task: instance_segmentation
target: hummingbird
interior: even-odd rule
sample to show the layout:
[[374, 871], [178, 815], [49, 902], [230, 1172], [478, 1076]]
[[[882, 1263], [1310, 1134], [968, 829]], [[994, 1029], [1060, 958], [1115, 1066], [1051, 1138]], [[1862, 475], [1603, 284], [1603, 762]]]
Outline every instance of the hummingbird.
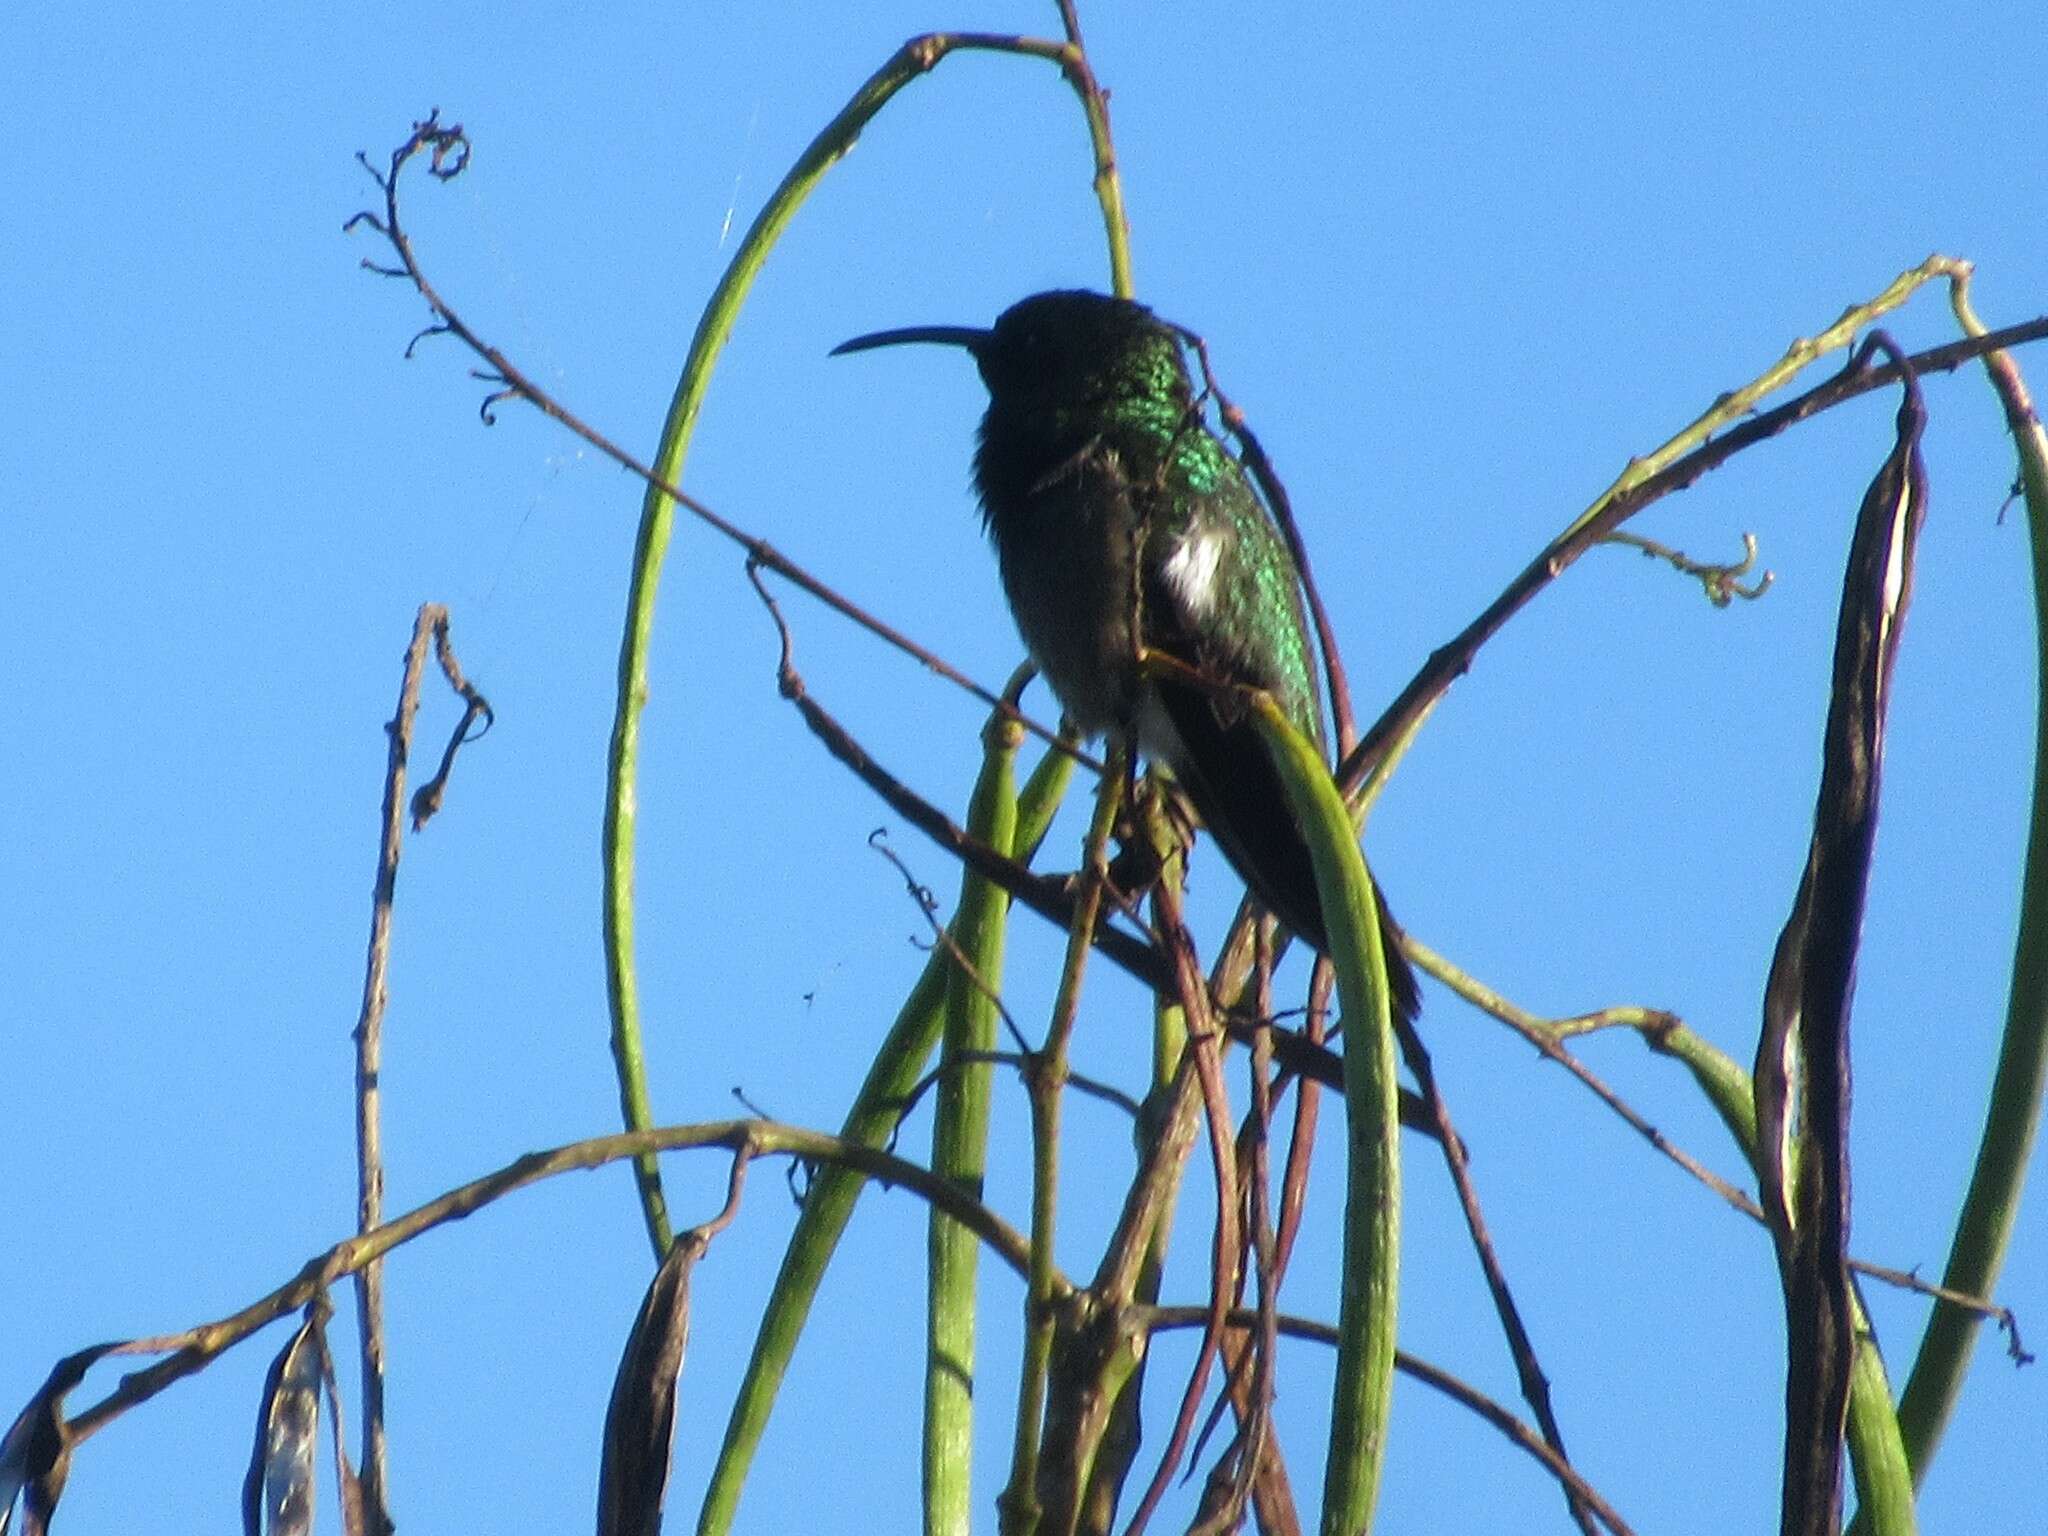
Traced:
[[[861, 335], [832, 349], [838, 355], [910, 342], [962, 347], [974, 360], [990, 395], [972, 470], [1010, 608], [1026, 647], [1072, 722], [1086, 735], [1120, 734], [1167, 767], [1249, 891], [1288, 929], [1319, 951], [1329, 944], [1308, 848], [1246, 703], [1222, 689], [1144, 669], [1141, 655], [1163, 654], [1213, 682], [1265, 689], [1296, 729], [1329, 751], [1298, 569], [1279, 529], [1237, 459], [1203, 421], [1179, 332], [1140, 303], [1084, 290], [1056, 290], [1027, 297], [1000, 314], [992, 327], [920, 326]], [[1411, 1021], [1420, 1007], [1416, 981], [1382, 901], [1378, 902], [1394, 1012]]]

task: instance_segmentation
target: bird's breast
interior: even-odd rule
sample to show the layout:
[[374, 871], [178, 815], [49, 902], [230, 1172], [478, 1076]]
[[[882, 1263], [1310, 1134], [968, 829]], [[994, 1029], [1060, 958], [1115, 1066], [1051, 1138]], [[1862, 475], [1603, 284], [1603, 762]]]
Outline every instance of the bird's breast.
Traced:
[[1113, 453], [1064, 467], [1018, 495], [983, 495], [1006, 595], [1025, 645], [1067, 713], [1086, 733], [1095, 734], [1134, 724], [1141, 688], [1139, 671], [1137, 523]]

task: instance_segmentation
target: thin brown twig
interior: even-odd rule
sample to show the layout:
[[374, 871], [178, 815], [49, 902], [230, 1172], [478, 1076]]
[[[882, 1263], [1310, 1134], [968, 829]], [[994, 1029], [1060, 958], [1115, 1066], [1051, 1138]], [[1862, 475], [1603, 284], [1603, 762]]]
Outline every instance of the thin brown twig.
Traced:
[[1639, 1113], [1561, 1044], [1557, 1035], [1534, 1016], [1460, 972], [1428, 947], [1411, 941], [1408, 954], [1422, 970], [1444, 982], [1474, 1006], [1506, 1025], [1546, 1057], [1580, 1080], [1653, 1147], [1745, 1215], [1761, 1220], [1761, 1208], [1744, 1192], [1712, 1172]]
[[[1023, 1057], [1032, 1055], [1031, 1048], [998, 990], [989, 984], [938, 915], [938, 901], [931, 888], [917, 879], [904, 859], [888, 844], [886, 828], [878, 827], [868, 835], [868, 845], [895, 868], [933, 934], [932, 947], [942, 947], [959, 972], [996, 1012]], [[931, 1074], [927, 1081], [936, 1081], [947, 1070], [942, 1066]], [[965, 1059], [965, 1055], [986, 1056], [989, 1052], [956, 1053], [956, 1059]]]
[[[1271, 1029], [1256, 1032], [1252, 1044], [1250, 1068], [1252, 1102], [1248, 1117], [1254, 1131], [1246, 1178], [1249, 1188], [1248, 1238], [1254, 1262], [1257, 1307], [1261, 1320], [1249, 1406], [1241, 1431], [1249, 1443], [1244, 1456], [1244, 1487], [1250, 1493], [1265, 1483], [1270, 1493], [1275, 1471], [1285, 1483], [1276, 1445], [1271, 1411], [1276, 1392], [1279, 1293], [1283, 1276], [1271, 1198], [1271, 1135], [1275, 1093]], [[1265, 1011], [1271, 1007], [1270, 955], [1260, 969], [1259, 1003]]]
[[[1781, 405], [1745, 420], [1604, 503], [1599, 513], [1547, 545], [1481, 614], [1436, 650], [1341, 763], [1336, 780], [1348, 794], [1386, 745], [1469, 669], [1479, 649], [1542, 590], [1619, 525], [1654, 502], [1688, 486], [1740, 452], [1855, 397], [1897, 382], [1903, 375], [1897, 364], [1866, 365], [1843, 371]], [[1905, 360], [1917, 375], [1949, 371], [1985, 354], [2048, 337], [2048, 316], [1916, 353]]]
[[[1571, 1489], [1616, 1536], [1633, 1536], [1631, 1529], [1602, 1495], [1509, 1409], [1450, 1373], [1402, 1350], [1395, 1353], [1396, 1370], [1440, 1392], [1479, 1415]], [[1132, 1307], [1140, 1326], [1151, 1332], [1205, 1327], [1209, 1314], [1206, 1305]], [[1278, 1320], [1279, 1331], [1286, 1336], [1334, 1346], [1338, 1339], [1333, 1325], [1282, 1313]], [[1227, 1327], [1243, 1330], [1261, 1326], [1255, 1310], [1235, 1309], [1225, 1319]]]
[[[428, 648], [436, 634], [445, 631], [449, 615], [443, 605], [428, 603], [419, 608], [406, 656], [396, 713], [387, 726], [388, 750], [372, 918], [361, 1007], [353, 1036], [356, 1050], [355, 1090], [358, 1167], [358, 1232], [369, 1232], [381, 1223], [384, 1173], [381, 1152], [381, 1025], [387, 1009], [391, 922], [403, 837], [406, 772]], [[387, 1507], [387, 1453], [384, 1404], [385, 1375], [381, 1266], [372, 1260], [356, 1272], [363, 1402], [362, 1506], [372, 1536], [389, 1536], [393, 1526]]]
[[[329, 1418], [342, 1518], [341, 1523], [345, 1536], [363, 1536], [372, 1531], [371, 1507], [367, 1502], [362, 1478], [351, 1463], [348, 1455], [344, 1404], [333, 1352], [328, 1346], [325, 1331], [326, 1315], [320, 1319], [319, 1351], [322, 1382], [329, 1406]], [[330, 1315], [331, 1303], [322, 1292], [315, 1302]]]
[[[810, 696], [805, 682], [793, 663], [793, 635], [781, 608], [760, 577], [760, 566], [749, 560], [747, 574], [776, 627], [779, 639], [778, 690], [794, 705], [825, 748], [901, 816], [955, 857], [1008, 892], [1013, 898], [1061, 927], [1070, 927], [1076, 910], [1078, 882], [1041, 875], [980, 841], [880, 766], [838, 721]], [[1168, 985], [1169, 971], [1156, 949], [1120, 929], [1098, 923], [1093, 932], [1093, 945], [1130, 974], [1154, 987]]]
[[[1028, 1050], [1007, 1052], [970, 1050], [958, 1053], [955, 1061], [936, 1066], [904, 1095], [900, 1105], [905, 1116], [947, 1073], [978, 1065], [1007, 1067], [1025, 1077], [1037, 1067], [1037, 1052]], [[1064, 1081], [1077, 1092], [1119, 1109], [1134, 1120], [1143, 1115], [1143, 1106], [1127, 1092], [1101, 1080], [1069, 1070]]]
[[[1248, 1491], [1263, 1536], [1292, 1536], [1300, 1531], [1300, 1520], [1272, 1416], [1278, 1335], [1271, 1325], [1254, 1333], [1232, 1332], [1222, 1340], [1226, 1384], [1196, 1446], [1195, 1457], [1226, 1406], [1237, 1416], [1238, 1435], [1211, 1475], [1209, 1499], [1214, 1505], [1213, 1528], [1228, 1528], [1241, 1510], [1243, 1493]], [[1259, 1288], [1257, 1303], [1261, 1318], [1276, 1319], [1288, 1250], [1270, 1212], [1270, 1146], [1274, 1102], [1290, 1078], [1274, 1075], [1272, 1016], [1273, 926], [1261, 920], [1255, 930], [1252, 1005], [1260, 1021], [1250, 1035], [1253, 1102], [1238, 1130], [1239, 1199], [1244, 1206]], [[1293, 1178], [1303, 1147], [1290, 1147], [1287, 1178]], [[1219, 1476], [1229, 1466], [1238, 1474], [1230, 1484], [1219, 1487]], [[1292, 1077], [1298, 1091], [1314, 1089], [1305, 1078]]]
[[1635, 533], [1616, 530], [1606, 535], [1603, 542], [1635, 548], [1647, 557], [1665, 562], [1678, 572], [1700, 581], [1708, 599], [1718, 607], [1727, 607], [1736, 597], [1752, 601], [1764, 595], [1775, 582], [1775, 572], [1765, 569], [1754, 583], [1746, 585], [1739, 579], [1754, 568], [1758, 553], [1758, 542], [1754, 534], [1746, 531], [1740, 535], [1744, 546], [1743, 558], [1732, 562], [1715, 563], [1698, 561], [1675, 548]]
[[1216, 1182], [1216, 1213], [1211, 1256], [1211, 1315], [1215, 1325], [1204, 1333], [1167, 1446], [1127, 1528], [1128, 1536], [1141, 1532], [1163, 1497], [1192, 1434], [1207, 1380], [1219, 1349], [1222, 1327], [1242, 1267], [1239, 1261], [1242, 1243], [1234, 1194], [1239, 1184], [1227, 1092], [1221, 1071], [1221, 1032], [1217, 1028], [1204, 976], [1182, 918], [1178, 888], [1164, 880], [1155, 887], [1156, 924], [1162, 931], [1176, 975], [1176, 995], [1187, 1023], [1187, 1053], [1192, 1060], [1205, 1112]]
[[[1393, 1025], [1404, 1059], [1439, 1129], [1437, 1138], [1516, 1369], [1520, 1389], [1534, 1414], [1545, 1441], [1561, 1461], [1569, 1460], [1551, 1399], [1549, 1385], [1494, 1248], [1470, 1175], [1465, 1148], [1451, 1121], [1449, 1111], [1434, 1076], [1432, 1059], [1412, 1024], [1396, 1016]], [[1596, 1536], [1591, 1510], [1567, 1482], [1565, 1489], [1570, 1514], [1587, 1536]]]
[[[454, 653], [447, 615], [444, 610], [433, 634], [437, 659], [450, 686], [464, 701], [466, 710], [451, 733], [436, 773], [413, 797], [411, 808], [413, 831], [419, 832], [443, 804], [448, 780], [459, 749], [481, 739], [495, 723], [495, 714], [485, 697], [465, 676]], [[482, 728], [471, 733], [478, 720], [483, 722]]]
[[1653, 1147], [1744, 1214], [1761, 1220], [1761, 1210], [1750, 1196], [1704, 1166], [1635, 1109], [1576, 1056], [1555, 1043], [1518, 1029], [1544, 1056], [1562, 1066], [1586, 1086]]
[[[1633, 1005], [1617, 1005], [1559, 1019], [1542, 1020], [1460, 972], [1433, 951], [1410, 940], [1410, 953], [1420, 967], [1447, 984], [1474, 1006], [1510, 1028], [1549, 1059], [1566, 1068], [1656, 1148], [1742, 1214], [1761, 1224], [1765, 1219], [1761, 1206], [1744, 1191], [1719, 1178], [1638, 1114], [1559, 1042], [1572, 1036], [1617, 1028], [1629, 1029], [1656, 1050], [1658, 1037], [1682, 1024], [1678, 1016], [1667, 1011]], [[1952, 1304], [1994, 1321], [2008, 1337], [2008, 1353], [2018, 1363], [2027, 1363], [2034, 1357], [2023, 1348], [2016, 1313], [2002, 1304], [1927, 1281], [1914, 1272], [1851, 1257], [1849, 1268], [1878, 1282]]]
[[[1212, 1536], [1231, 1525], [1240, 1509], [1252, 1466], [1242, 1455], [1260, 1424], [1252, 1395], [1262, 1345], [1258, 1334], [1248, 1335], [1242, 1347], [1234, 1347], [1230, 1329], [1223, 1327], [1218, 1339], [1218, 1357], [1224, 1372], [1224, 1384], [1195, 1433], [1187, 1457], [1189, 1468], [1182, 1481], [1191, 1479], [1226, 1411], [1238, 1420], [1235, 1432], [1207, 1476], [1202, 1502], [1189, 1536]], [[1243, 1306], [1249, 1267], [1244, 1261], [1250, 1239], [1242, 1237], [1231, 1278], [1232, 1289], [1224, 1314]], [[1251, 1149], [1241, 1129], [1237, 1145], [1240, 1185], [1231, 1195], [1239, 1204], [1241, 1226], [1247, 1201], [1244, 1174]]]
[[691, 1234], [702, 1244], [727, 1229], [737, 1218], [741, 1203], [746, 1172], [756, 1151], [750, 1143], [743, 1143], [736, 1148], [729, 1168], [727, 1200], [719, 1212], [708, 1221], [692, 1229]]
[[[1276, 1237], [1276, 1265], [1284, 1274], [1305, 1210], [1307, 1184], [1319, 1117], [1322, 1080], [1297, 1073], [1296, 1099]], [[1321, 1048], [1326, 1034], [1329, 1004], [1336, 973], [1325, 957], [1318, 957], [1312, 975], [1301, 1039], [1310, 1046]]]
[[2036, 1357], [2024, 1347], [2015, 1311], [2009, 1307], [1923, 1279], [1915, 1272], [1876, 1264], [1851, 1257], [1847, 1262], [1852, 1271], [1881, 1283], [1954, 1305], [1993, 1321], [2006, 1336], [2008, 1357], [2016, 1367], [2032, 1364]]
[[[484, 696], [465, 678], [453, 651], [447, 607], [429, 602], [419, 609], [406, 656], [396, 713], [387, 726], [388, 750], [377, 867], [362, 1002], [354, 1034], [356, 1050], [355, 1089], [358, 1160], [358, 1230], [365, 1233], [381, 1223], [384, 1174], [381, 1150], [381, 1026], [387, 1009], [392, 912], [402, 846], [406, 775], [428, 645], [432, 643], [445, 678], [467, 705], [432, 780], [413, 797], [410, 814], [416, 832], [440, 806], [456, 753], [478, 718], [494, 719]], [[372, 1261], [356, 1273], [363, 1401], [363, 1466], [357, 1491], [364, 1530], [371, 1536], [388, 1536], [394, 1528], [388, 1507], [388, 1448], [385, 1421], [385, 1371], [381, 1267]]]
[[[75, 1443], [92, 1436], [130, 1409], [149, 1400], [274, 1321], [304, 1307], [314, 1296], [432, 1229], [469, 1216], [513, 1192], [566, 1172], [588, 1170], [656, 1152], [717, 1147], [755, 1157], [774, 1155], [845, 1167], [885, 1186], [906, 1189], [974, 1232], [1003, 1263], [1022, 1276], [1030, 1267], [1029, 1241], [986, 1205], [923, 1166], [845, 1138], [757, 1117], [595, 1137], [529, 1154], [363, 1233], [344, 1239], [310, 1258], [291, 1280], [227, 1317], [167, 1337], [177, 1345], [167, 1357], [128, 1375], [107, 1396], [69, 1421], [65, 1430]], [[1054, 1270], [1050, 1281], [1054, 1295], [1071, 1294], [1071, 1282]], [[140, 1343], [132, 1340], [120, 1352], [136, 1352]]]
[[380, 173], [363, 154], [357, 157], [386, 196], [383, 215], [360, 211], [343, 226], [347, 231], [361, 225], [382, 236], [396, 251], [400, 265], [395, 268], [364, 260], [362, 266], [373, 273], [410, 280], [435, 318], [412, 341], [443, 335], [455, 337], [489, 366], [472, 375], [496, 387], [479, 408], [486, 425], [495, 422], [495, 406], [510, 398], [528, 403], [743, 550], [751, 562], [776, 572], [822, 603], [1024, 727], [1051, 746], [1099, 773], [1102, 764], [932, 652], [857, 604], [761, 539], [731, 522], [704, 503], [656, 475], [652, 468], [567, 409], [504, 354], [473, 331], [427, 278], [399, 218], [398, 185], [403, 168], [422, 151], [430, 154], [433, 175], [447, 181], [466, 168], [470, 144], [460, 124], [444, 125], [431, 113], [393, 155], [389, 170]]

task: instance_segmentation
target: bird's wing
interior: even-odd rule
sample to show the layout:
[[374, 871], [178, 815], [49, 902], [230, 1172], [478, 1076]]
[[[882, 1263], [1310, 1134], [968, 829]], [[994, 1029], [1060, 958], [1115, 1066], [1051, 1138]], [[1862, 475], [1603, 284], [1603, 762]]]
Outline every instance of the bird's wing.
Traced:
[[[1153, 750], [1164, 757], [1223, 853], [1258, 901], [1295, 934], [1319, 950], [1327, 950], [1327, 933], [1307, 842], [1291, 812], [1277, 768], [1247, 710], [1227, 692], [1168, 677], [1156, 677], [1150, 689], [1158, 707], [1152, 723]], [[1145, 636], [1147, 645], [1220, 682], [1278, 689], [1259, 659], [1217, 637], [1217, 628], [1187, 578], [1177, 577], [1173, 552], [1152, 567], [1145, 591]], [[1381, 897], [1378, 903], [1394, 1011], [1411, 1022], [1419, 1011], [1419, 985], [1398, 943], [1399, 932]]]

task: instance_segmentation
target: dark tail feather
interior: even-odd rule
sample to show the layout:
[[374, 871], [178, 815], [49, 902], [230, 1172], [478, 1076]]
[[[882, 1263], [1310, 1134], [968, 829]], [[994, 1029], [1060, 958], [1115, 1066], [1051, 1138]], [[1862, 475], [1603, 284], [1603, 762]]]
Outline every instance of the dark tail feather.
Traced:
[[[1288, 809], [1279, 774], [1255, 728], [1247, 720], [1224, 725], [1206, 695], [1168, 683], [1158, 690], [1184, 751], [1170, 765], [1222, 851], [1256, 898], [1288, 929], [1321, 952], [1328, 952], [1328, 938], [1307, 843]], [[1400, 945], [1400, 932], [1375, 879], [1374, 888], [1394, 1014], [1411, 1024], [1420, 1013], [1420, 985]]]

